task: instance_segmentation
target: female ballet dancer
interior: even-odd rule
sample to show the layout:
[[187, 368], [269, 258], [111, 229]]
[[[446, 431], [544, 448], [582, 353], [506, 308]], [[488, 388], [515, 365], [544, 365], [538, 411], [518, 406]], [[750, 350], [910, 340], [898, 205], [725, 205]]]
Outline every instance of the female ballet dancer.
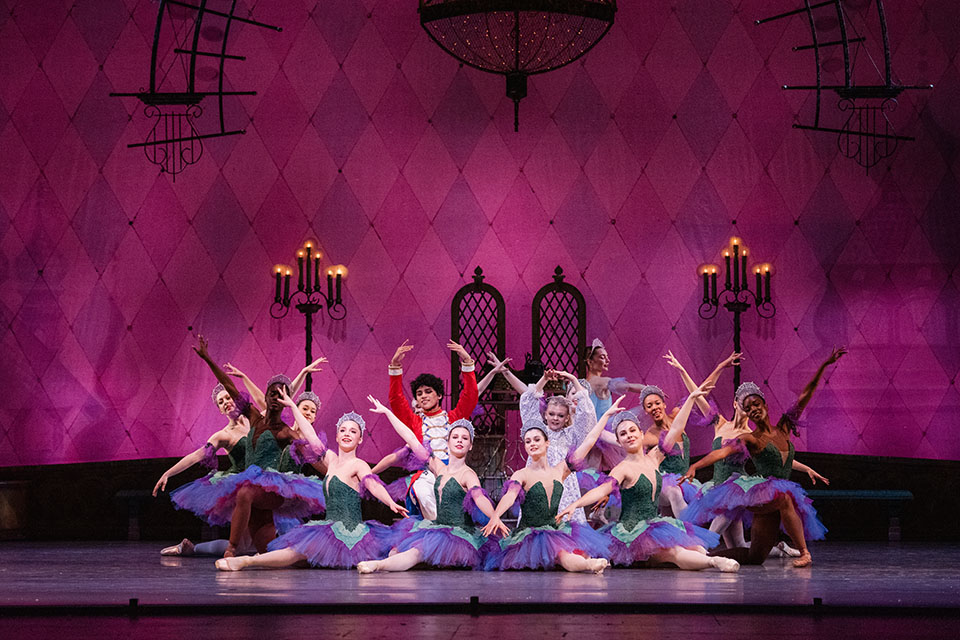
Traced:
[[[643, 434], [636, 415], [619, 407], [622, 397], [601, 416], [600, 422], [613, 421], [616, 435], [626, 454], [625, 459], [612, 470], [608, 479], [599, 486], [593, 489], [557, 515], [557, 521], [577, 508], [593, 503], [619, 490], [622, 503], [620, 519], [607, 525], [599, 531], [609, 538], [610, 560], [614, 565], [628, 566], [642, 561], [653, 565], [672, 564], [684, 570], [699, 570], [713, 567], [725, 572], [738, 571], [738, 562], [725, 558], [708, 556], [705, 547], [714, 546], [720, 538], [716, 534], [673, 518], [658, 516], [657, 506], [661, 480], [660, 465], [664, 458], [662, 450], [656, 446], [645, 451]], [[679, 437], [695, 400], [708, 392], [713, 386], [705, 384], [687, 397], [665, 438], [665, 444], [668, 451]]]
[[515, 472], [503, 486], [503, 494], [495, 510], [496, 518], [483, 528], [483, 534], [489, 536], [499, 529], [499, 517], [519, 501], [523, 507], [520, 521], [513, 533], [499, 541], [499, 547], [488, 554], [484, 564], [487, 570], [530, 569], [552, 569], [558, 564], [567, 571], [601, 573], [609, 565], [604, 556], [607, 550], [607, 542], [587, 525], [576, 522], [555, 522], [563, 489], [563, 482], [573, 472], [572, 467], [581, 467], [586, 455], [598, 440], [604, 424], [595, 424], [582, 443], [557, 465], [550, 465], [547, 458], [549, 428], [544, 423], [538, 412], [534, 412], [523, 426], [521, 435], [526, 452], [533, 463]]
[[[208, 475], [192, 482], [177, 490], [181, 494], [189, 493], [192, 489], [199, 488], [204, 494], [209, 484], [226, 475], [241, 472], [245, 465], [245, 438], [249, 431], [249, 423], [246, 418], [236, 413], [234, 401], [221, 384], [214, 386], [211, 396], [221, 415], [228, 415], [228, 423], [209, 438], [204, 446], [185, 456], [161, 475], [153, 490], [154, 498], [160, 492], [164, 491], [170, 478], [199, 463], [211, 469]], [[227, 540], [218, 540], [196, 545], [185, 537], [179, 544], [166, 547], [161, 550], [161, 555], [169, 556], [188, 555], [222, 555], [228, 544]], [[221, 448], [226, 451], [230, 462], [229, 468], [223, 472], [217, 471], [217, 459], [216, 452]], [[244, 540], [250, 549], [249, 540]], [[182, 508], [176, 501], [176, 508]]]
[[[713, 415], [714, 437], [712, 444], [712, 452], [732, 443], [736, 438], [752, 432], [749, 426], [747, 416], [736, 401], [733, 402], [734, 416], [732, 420], [725, 418], [713, 403], [701, 398], [696, 402], [702, 414], [706, 416]], [[704, 493], [721, 484], [735, 474], [746, 475], [745, 464], [749, 457], [744, 450], [717, 461], [713, 465], [713, 478], [702, 486], [690, 504], [702, 498]], [[746, 547], [742, 520], [738, 519], [732, 520], [724, 515], [717, 515], [710, 523], [710, 530], [721, 535], [727, 548]], [[742, 359], [742, 354], [734, 352], [716, 366], [706, 380], [715, 384], [723, 370], [739, 364]], [[670, 351], [663, 357], [673, 367], [677, 369], [688, 391], [693, 391], [697, 386], [693, 379], [674, 355]], [[781, 541], [771, 551], [771, 555], [799, 557], [800, 552]], [[815, 484], [818, 478], [828, 484], [828, 480], [809, 467], [793, 460], [793, 469], [807, 473]], [[688, 520], [687, 509], [677, 515], [680, 519]]]
[[590, 391], [590, 398], [594, 406], [597, 420], [611, 406], [613, 397], [631, 392], [638, 393], [645, 387], [642, 383], [630, 383], [624, 377], [612, 378], [605, 375], [610, 365], [609, 356], [602, 342], [595, 338], [586, 352], [586, 377], [581, 381], [582, 385]]
[[448, 436], [449, 459], [447, 465], [430, 453], [405, 425], [386, 407], [373, 397], [367, 396], [373, 405], [372, 412], [385, 415], [414, 455], [438, 477], [435, 486], [437, 518], [433, 520], [408, 519], [395, 524], [400, 530], [398, 542], [387, 558], [369, 560], [357, 563], [358, 572], [362, 574], [384, 571], [405, 571], [422, 562], [437, 567], [460, 567], [481, 568], [487, 539], [475, 528], [473, 515], [484, 514], [493, 524], [493, 529], [504, 534], [510, 533], [495, 514], [493, 504], [481, 487], [478, 476], [466, 463], [466, 457], [472, 447], [475, 427], [468, 420], [460, 419], [451, 424]]
[[315, 568], [353, 568], [361, 561], [386, 557], [397, 535], [391, 528], [378, 522], [362, 520], [361, 493], [380, 501], [397, 514], [406, 517], [408, 510], [392, 501], [383, 483], [371, 472], [370, 465], [356, 456], [356, 450], [363, 440], [365, 420], [353, 411], [344, 415], [337, 421], [336, 434], [337, 453], [332, 452], [319, 439], [294, 405], [290, 408], [318, 457], [314, 464], [324, 476], [324, 489], [326, 496], [326, 514], [324, 520], [312, 520], [286, 533], [269, 544], [269, 552], [254, 556], [226, 557], [217, 561], [216, 566], [219, 570], [234, 571], [253, 567], [272, 568], [288, 567], [304, 562]]
[[[226, 373], [241, 380], [249, 395], [251, 401], [262, 413], [266, 408], [266, 403], [263, 391], [243, 372], [228, 362], [223, 366]], [[322, 372], [321, 364], [328, 362], [327, 357], [320, 357], [302, 369], [290, 383], [290, 393], [291, 397], [298, 394], [299, 390], [304, 383], [308, 374]], [[306, 418], [313, 423], [320, 405], [319, 398], [309, 390], [298, 396], [297, 402], [300, 406], [301, 398], [308, 394], [314, 405], [312, 409], [314, 419], [309, 415], [310, 408], [300, 407]]]
[[750, 547], [719, 550], [716, 554], [734, 558], [742, 563], [761, 564], [776, 544], [781, 523], [801, 555], [794, 560], [794, 567], [805, 567], [812, 564], [812, 557], [805, 540], [821, 540], [826, 532], [803, 488], [789, 480], [795, 451], [789, 435], [799, 435], [799, 417], [811, 398], [827, 366], [836, 362], [847, 352], [844, 347], [832, 351], [803, 390], [795, 405], [786, 412], [775, 425], [771, 423], [763, 393], [756, 384], [749, 382], [741, 384], [735, 395], [737, 402], [757, 428], [751, 433], [742, 435], [733, 442], [709, 454], [695, 464], [686, 472], [685, 477], [692, 477], [698, 469], [734, 454], [750, 456], [756, 468], [756, 476], [734, 476], [705, 494], [683, 515], [690, 521], [707, 521], [719, 515], [736, 518], [748, 511], [753, 515]]
[[238, 544], [248, 532], [257, 550], [263, 552], [276, 534], [274, 516], [287, 519], [300, 518], [322, 512], [324, 507], [323, 489], [320, 483], [292, 471], [297, 468], [295, 451], [291, 452], [291, 446], [305, 450], [306, 446], [296, 442], [299, 434], [280, 419], [286, 402], [294, 406], [289, 397], [289, 379], [282, 375], [275, 376], [268, 381], [265, 397], [266, 406], [265, 413], [260, 411], [239, 392], [231, 378], [210, 357], [206, 340], [200, 335], [194, 350], [208, 366], [236, 404], [236, 410], [249, 420], [250, 426], [245, 454], [245, 470], [210, 484], [204, 500], [197, 500], [191, 509], [212, 524], [221, 525], [230, 522], [231, 526], [229, 545], [223, 557], [235, 556]]

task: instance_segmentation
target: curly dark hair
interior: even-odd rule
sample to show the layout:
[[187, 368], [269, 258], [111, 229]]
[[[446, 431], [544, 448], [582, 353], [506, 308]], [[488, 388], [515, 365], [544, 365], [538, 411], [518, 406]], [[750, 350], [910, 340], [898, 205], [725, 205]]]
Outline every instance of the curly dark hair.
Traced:
[[439, 397], [443, 397], [444, 393], [443, 388], [443, 381], [438, 377], [432, 374], [424, 373], [417, 376], [410, 384], [412, 394], [415, 396], [417, 391], [420, 387], [426, 386], [435, 390]]

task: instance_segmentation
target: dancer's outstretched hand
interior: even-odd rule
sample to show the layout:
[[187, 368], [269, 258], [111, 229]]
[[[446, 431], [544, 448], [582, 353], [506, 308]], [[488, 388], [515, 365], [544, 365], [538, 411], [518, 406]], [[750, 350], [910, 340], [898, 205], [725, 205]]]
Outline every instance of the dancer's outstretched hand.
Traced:
[[832, 364], [836, 362], [844, 355], [848, 353], [847, 348], [845, 347], [835, 347], [832, 351], [831, 355], [827, 359], [825, 364]]
[[682, 484], [682, 483], [687, 481], [691, 481], [695, 479], [695, 473], [692, 469], [688, 469], [679, 480], [678, 484]]
[[390, 409], [385, 406], [378, 400], [371, 395], [367, 395], [367, 399], [374, 405], [368, 410], [374, 413], [381, 414], [386, 414], [390, 412]]
[[617, 398], [611, 405], [604, 413], [606, 415], [611, 416], [616, 413], [626, 410], [626, 408], [619, 405], [625, 399], [626, 395], [624, 394]]
[[496, 534], [504, 536], [509, 535], [510, 531], [502, 522], [498, 516], [490, 520], [481, 530], [481, 534], [486, 537]]
[[596, 502], [593, 506], [591, 510], [591, 514], [595, 514], [600, 513], [605, 509], [609, 501], [609, 496], [604, 496]]
[[673, 351], [668, 351], [663, 357], [667, 362], [670, 366], [683, 372], [684, 368], [682, 365], [672, 352]]
[[169, 477], [165, 472], [160, 478], [153, 489], [152, 496], [156, 497], [158, 493], [164, 491], [166, 487]]
[[409, 515], [408, 510], [404, 507], [394, 502], [387, 505], [393, 513], [401, 515], [403, 518], [407, 518]]
[[326, 357], [321, 356], [305, 367], [303, 368], [302, 373], [318, 373], [322, 371], [321, 364], [328, 362]]
[[690, 397], [695, 399], [700, 397], [704, 397], [708, 395], [715, 387], [715, 383], [708, 380], [705, 380], [699, 387], [690, 393]]
[[571, 504], [559, 512], [555, 518], [556, 523], [560, 524], [574, 513], [575, 509]]
[[829, 486], [830, 483], [828, 479], [815, 471], [811, 468], [808, 468], [807, 473], [812, 483], [812, 484], [816, 484], [818, 480], [822, 481], [824, 484]]
[[738, 352], [733, 352], [720, 364], [725, 368], [733, 366], [739, 366], [743, 359], [742, 353]]
[[282, 405], [289, 407], [294, 407], [295, 404], [288, 394], [284, 385], [277, 385], [279, 388], [279, 393], [280, 395], [279, 400]]
[[397, 349], [389, 365], [393, 367], [398, 367], [402, 366], [402, 361], [406, 354], [408, 352], [414, 348], [413, 345], [408, 345], [406, 339]]
[[243, 372], [238, 369], [230, 363], [228, 362], [223, 365], [223, 369], [227, 374], [231, 376], [240, 378], [244, 377]]
[[200, 357], [205, 360], [209, 360], [208, 345], [208, 341], [201, 335], [197, 335], [197, 345], [192, 347], [195, 352]]
[[461, 361], [472, 361], [472, 357], [470, 355], [463, 346], [456, 342], [451, 339], [446, 345], [448, 349], [457, 353]]

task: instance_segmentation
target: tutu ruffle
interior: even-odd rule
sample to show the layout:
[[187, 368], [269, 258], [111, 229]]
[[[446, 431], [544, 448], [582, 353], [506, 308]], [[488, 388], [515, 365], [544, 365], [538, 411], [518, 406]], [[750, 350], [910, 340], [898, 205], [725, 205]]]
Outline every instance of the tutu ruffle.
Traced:
[[618, 522], [608, 524], [599, 531], [608, 537], [609, 547], [609, 558], [612, 564], [623, 566], [629, 566], [637, 562], [645, 561], [658, 552], [675, 547], [692, 547], [701, 546], [709, 549], [719, 544], [719, 535], [708, 530], [682, 521], [675, 518], [657, 517], [641, 521], [631, 529]]
[[235, 505], [237, 492], [245, 486], [256, 486], [283, 497], [284, 501], [274, 512], [275, 517], [288, 518], [301, 518], [324, 512], [325, 504], [322, 482], [296, 473], [282, 473], [252, 465], [242, 472], [233, 474], [219, 473], [209, 475], [182, 487], [171, 493], [171, 500], [176, 508], [189, 510], [212, 525], [224, 525], [230, 522]]
[[341, 521], [318, 520], [309, 522], [294, 529], [274, 540], [268, 546], [268, 550], [292, 549], [305, 556], [307, 561], [311, 566], [319, 568], [353, 568], [361, 561], [382, 559], [386, 557], [397, 538], [397, 534], [390, 527], [374, 521], [358, 523], [352, 530], [346, 528]]
[[694, 479], [680, 483], [682, 475], [674, 473], [666, 473], [662, 475], [662, 484], [661, 491], [670, 487], [680, 487], [684, 501], [688, 504], [696, 498], [701, 489], [702, 485], [698, 480]]
[[803, 524], [805, 539], [810, 540], [820, 540], [824, 538], [827, 529], [818, 518], [811, 501], [801, 486], [789, 480], [756, 476], [735, 475], [708, 491], [702, 493], [678, 516], [685, 521], [699, 524], [708, 522], [718, 516], [723, 515], [735, 520], [747, 515], [749, 507], [759, 507], [772, 501], [780, 495], [786, 495], [790, 497]]
[[422, 553], [422, 562], [438, 567], [467, 567], [477, 569], [482, 567], [485, 553], [489, 550], [488, 540], [472, 528], [446, 526], [423, 520], [413, 520], [412, 524], [403, 526], [404, 533], [402, 538], [396, 546], [398, 552], [416, 549]]
[[609, 539], [585, 524], [574, 522], [562, 524], [558, 527], [530, 527], [514, 531], [511, 535], [499, 541], [499, 546], [488, 554], [484, 562], [484, 569], [489, 570], [534, 569], [554, 569], [558, 554], [562, 551], [592, 557], [607, 557], [609, 552]]

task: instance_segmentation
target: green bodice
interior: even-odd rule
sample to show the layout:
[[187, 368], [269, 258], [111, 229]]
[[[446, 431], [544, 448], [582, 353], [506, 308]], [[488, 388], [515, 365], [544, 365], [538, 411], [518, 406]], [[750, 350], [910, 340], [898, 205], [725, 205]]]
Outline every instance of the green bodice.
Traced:
[[537, 482], [526, 491], [525, 499], [522, 505], [522, 512], [518, 528], [556, 526], [555, 517], [558, 512], [559, 503], [563, 492], [563, 484], [558, 480], [554, 480], [551, 498], [548, 502], [546, 491], [541, 482]]
[[242, 471], [246, 468], [246, 453], [248, 436], [244, 436], [237, 441], [227, 454], [230, 466], [226, 473], [238, 473]]
[[324, 492], [326, 503], [326, 514], [324, 519], [330, 521], [340, 521], [346, 529], [352, 530], [362, 521], [361, 502], [359, 493], [335, 476], [331, 475], [324, 486]]
[[686, 433], [682, 434], [683, 451], [682, 455], [674, 456], [666, 456], [661, 463], [659, 468], [662, 473], [669, 473], [684, 474], [689, 469], [690, 463], [690, 441]]
[[281, 464], [285, 449], [277, 442], [275, 434], [271, 431], [264, 431], [259, 437], [254, 445], [250, 447], [253, 437], [253, 427], [251, 427], [251, 432], [247, 437], [247, 445], [245, 454], [246, 462], [246, 466], [256, 465], [264, 469], [270, 468], [271, 469], [280, 470]]
[[[713, 481], [715, 485], [722, 483], [735, 473], [743, 475], [747, 475], [744, 466], [744, 462], [731, 462], [728, 458], [719, 460], [713, 464]], [[722, 448], [722, 439], [718, 436], [712, 441], [712, 450], [717, 450]]]
[[472, 527], [473, 523], [468, 514], [463, 511], [463, 502], [466, 496], [466, 492], [455, 478], [451, 478], [443, 485], [442, 493], [440, 487], [444, 480], [444, 476], [438, 476], [434, 486], [437, 508], [437, 516], [434, 523], [447, 526], [463, 526]]
[[620, 490], [622, 504], [620, 522], [627, 530], [633, 529], [640, 521], [650, 519], [658, 516], [657, 504], [662, 486], [662, 479], [660, 471], [655, 474], [657, 484], [655, 494], [650, 481], [645, 475], [641, 475], [632, 487]]
[[761, 451], [756, 454], [751, 454], [751, 458], [756, 468], [756, 474], [765, 477], [774, 477], [784, 479], [789, 479], [791, 473], [795, 450], [793, 444], [789, 442], [789, 452], [785, 462], [782, 458], [782, 454], [773, 442], [769, 442]]

